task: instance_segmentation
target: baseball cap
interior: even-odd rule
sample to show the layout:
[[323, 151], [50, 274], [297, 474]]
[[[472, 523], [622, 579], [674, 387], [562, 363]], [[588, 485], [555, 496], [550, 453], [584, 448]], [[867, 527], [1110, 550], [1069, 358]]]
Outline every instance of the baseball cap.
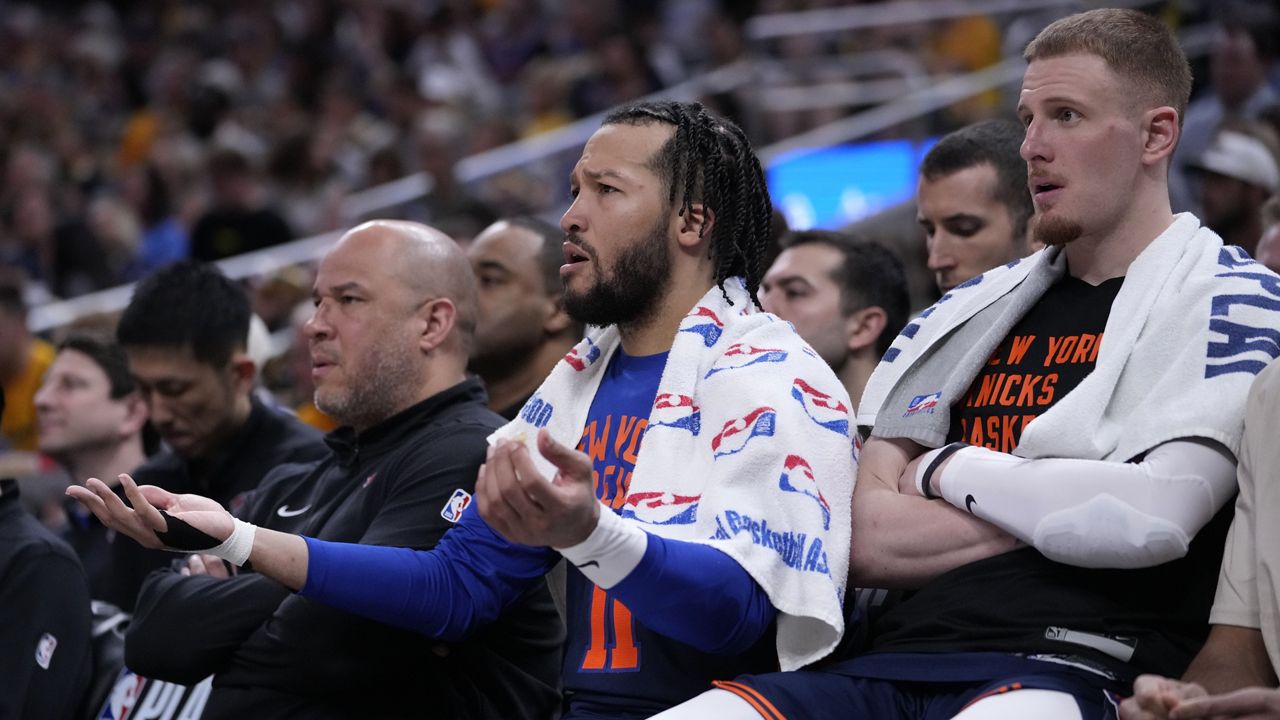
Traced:
[[1225, 130], [1218, 133], [1210, 145], [1198, 159], [1189, 165], [1193, 169], [1211, 172], [1261, 187], [1273, 193], [1280, 184], [1280, 171], [1274, 157], [1263, 142], [1247, 134], [1232, 130]]

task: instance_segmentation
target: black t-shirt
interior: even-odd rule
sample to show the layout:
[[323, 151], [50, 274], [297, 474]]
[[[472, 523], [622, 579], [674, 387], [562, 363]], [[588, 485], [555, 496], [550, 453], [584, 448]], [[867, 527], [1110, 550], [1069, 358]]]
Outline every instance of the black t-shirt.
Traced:
[[[1204, 639], [1231, 508], [1230, 503], [1196, 536], [1186, 557], [1154, 567], [1134, 570], [1090, 570], [1051, 561], [1030, 547], [974, 562], [942, 574], [886, 612], [872, 630], [871, 652], [918, 653], [955, 652], [998, 652], [1065, 656], [1127, 680], [1139, 671], [1179, 677]], [[955, 406], [949, 438], [1008, 452], [1015, 448], [1024, 426], [1076, 387], [1094, 367], [1106, 319], [1122, 281], [1114, 278], [1095, 287], [1067, 276], [1048, 290], [1040, 302], [1015, 326]]]
[[1025, 427], [1081, 382], [1094, 369], [1111, 305], [1124, 279], [1115, 278], [1094, 286], [1068, 275], [1052, 286], [1024, 318], [1018, 322], [993, 353], [964, 396], [953, 406], [948, 441], [961, 441], [1008, 454], [1015, 448]]

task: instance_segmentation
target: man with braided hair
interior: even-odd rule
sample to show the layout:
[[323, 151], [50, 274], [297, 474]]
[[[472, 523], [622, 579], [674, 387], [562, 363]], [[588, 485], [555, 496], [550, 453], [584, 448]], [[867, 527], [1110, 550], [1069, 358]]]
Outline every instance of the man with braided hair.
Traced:
[[477, 512], [466, 511], [469, 495], [445, 511], [461, 516], [456, 526], [429, 552], [328, 543], [244, 525], [200, 499], [127, 484], [132, 510], [92, 483], [97, 495], [76, 491], [106, 522], [152, 547], [209, 549], [302, 591], [302, 596], [447, 639], [495, 616], [563, 556], [570, 562], [564, 666], [565, 718], [643, 718], [699, 693], [711, 680], [754, 669], [801, 667], [832, 650], [843, 632], [842, 600], [848, 560], [849, 508], [855, 462], [847, 394], [831, 371], [785, 322], [759, 310], [756, 300], [771, 211], [761, 168], [740, 128], [694, 104], [663, 102], [629, 106], [612, 112], [587, 144], [569, 179], [574, 201], [564, 215], [564, 305], [573, 317], [595, 327], [555, 368], [513, 421], [495, 433], [476, 485]]

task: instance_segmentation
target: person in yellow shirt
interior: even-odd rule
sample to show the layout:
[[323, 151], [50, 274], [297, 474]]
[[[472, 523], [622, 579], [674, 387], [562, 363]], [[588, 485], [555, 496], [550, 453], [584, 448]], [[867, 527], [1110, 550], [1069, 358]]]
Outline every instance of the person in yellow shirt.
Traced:
[[7, 399], [7, 410], [0, 425], [0, 431], [8, 440], [13, 450], [33, 451], [37, 448], [38, 428], [34, 397], [41, 385], [45, 373], [54, 360], [55, 351], [52, 345], [32, 335], [27, 326], [27, 310], [20, 285], [15, 283], [0, 284], [0, 381]]

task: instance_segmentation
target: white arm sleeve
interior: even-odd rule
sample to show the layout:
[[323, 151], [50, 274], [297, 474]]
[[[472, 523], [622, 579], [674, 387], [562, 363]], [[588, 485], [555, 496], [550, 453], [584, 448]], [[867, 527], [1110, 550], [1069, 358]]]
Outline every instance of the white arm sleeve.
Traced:
[[941, 495], [948, 502], [1004, 529], [1055, 561], [1090, 568], [1136, 568], [1153, 566], [1185, 556], [1192, 538], [1234, 494], [1236, 487], [1235, 460], [1229, 451], [1218, 443], [1193, 439], [1166, 442], [1150, 451], [1140, 463], [1069, 459], [1028, 460], [978, 447], [967, 447], [952, 455], [941, 475]]

